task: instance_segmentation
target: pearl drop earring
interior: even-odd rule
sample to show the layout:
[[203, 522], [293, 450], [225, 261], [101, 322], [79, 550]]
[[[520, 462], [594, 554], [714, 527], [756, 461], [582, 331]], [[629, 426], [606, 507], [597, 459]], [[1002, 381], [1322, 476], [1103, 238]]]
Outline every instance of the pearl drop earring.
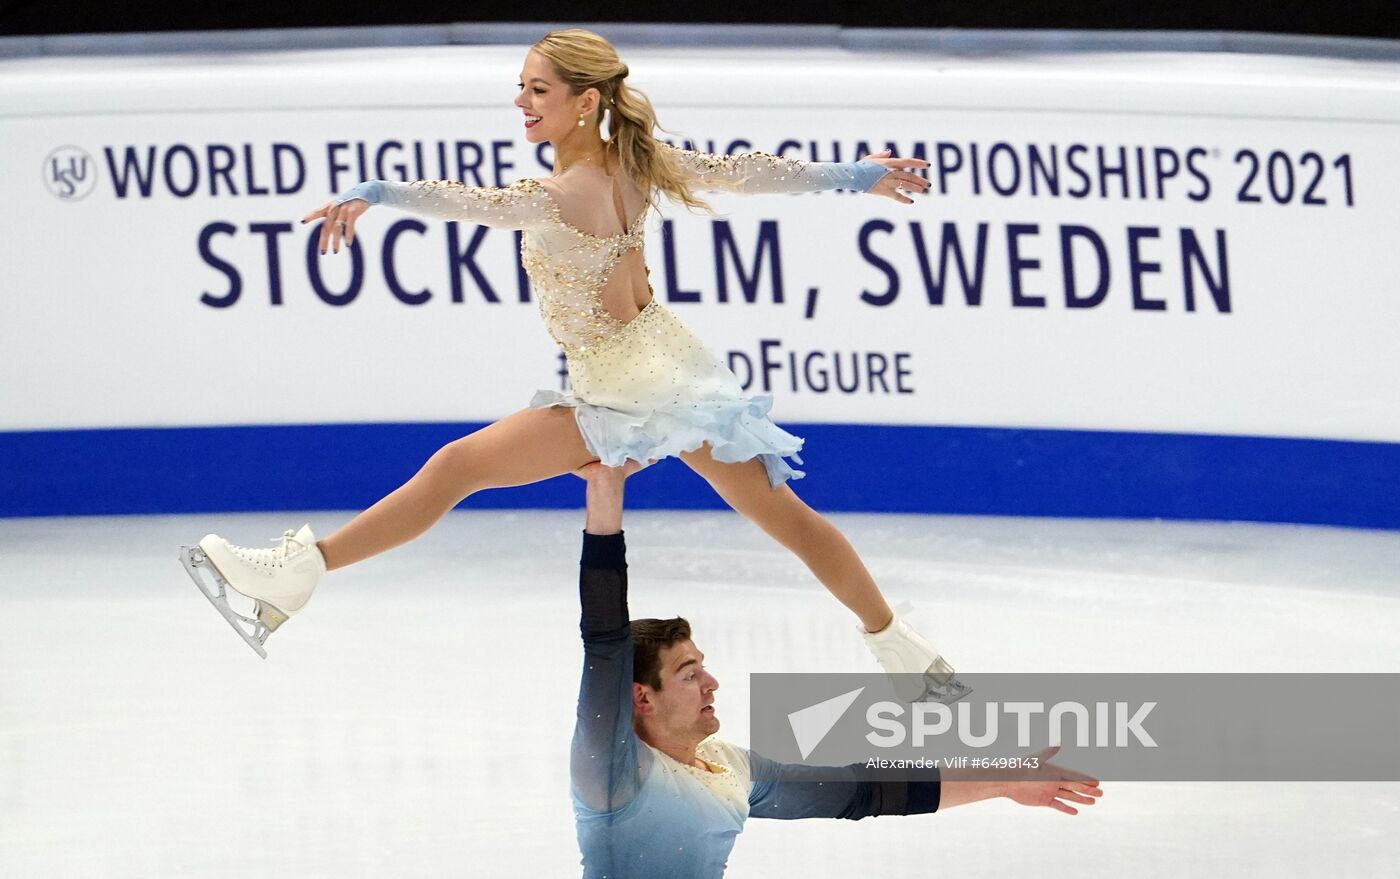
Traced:
[[578, 122], [578, 127], [584, 127], [586, 123], [585, 122], [585, 115], [580, 115]]

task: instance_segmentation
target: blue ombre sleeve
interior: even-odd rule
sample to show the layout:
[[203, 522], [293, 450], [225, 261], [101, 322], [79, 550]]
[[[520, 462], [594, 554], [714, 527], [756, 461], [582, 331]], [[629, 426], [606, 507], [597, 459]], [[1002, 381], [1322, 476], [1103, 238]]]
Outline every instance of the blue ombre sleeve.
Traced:
[[806, 818], [841, 818], [855, 820], [872, 816], [920, 814], [937, 811], [940, 800], [940, 777], [937, 769], [930, 770], [921, 778], [909, 780], [903, 771], [899, 773], [870, 769], [858, 763], [840, 768], [779, 763], [750, 751], [750, 817], [788, 820]]
[[474, 187], [453, 181], [427, 180], [408, 183], [384, 180], [369, 180], [357, 184], [336, 198], [337, 205], [353, 199], [361, 199], [372, 205], [382, 205], [433, 218], [469, 222], [502, 229], [528, 229], [547, 223], [551, 216], [551, 199], [538, 180], [526, 178], [504, 187]]
[[709, 154], [663, 145], [663, 152], [671, 157], [677, 168], [694, 189], [743, 193], [793, 193], [843, 189], [867, 192], [891, 169], [869, 159], [851, 162], [814, 162], [793, 158], [785, 158], [760, 151], [731, 155]]

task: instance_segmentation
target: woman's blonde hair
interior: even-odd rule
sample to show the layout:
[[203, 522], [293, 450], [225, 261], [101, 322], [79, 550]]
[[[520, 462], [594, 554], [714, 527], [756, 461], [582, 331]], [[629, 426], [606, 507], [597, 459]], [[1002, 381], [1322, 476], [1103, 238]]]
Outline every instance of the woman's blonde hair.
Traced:
[[531, 47], [552, 62], [556, 72], [576, 95], [591, 87], [599, 90], [601, 99], [594, 122], [601, 126], [604, 112], [608, 112], [609, 142], [616, 146], [623, 172], [640, 186], [654, 205], [658, 192], [689, 208], [700, 208], [713, 213], [709, 204], [693, 195], [686, 180], [664, 152], [664, 145], [653, 136], [653, 129], [664, 131], [657, 123], [655, 111], [644, 93], [624, 83], [629, 71], [610, 42], [594, 32], [575, 28], [550, 32]]

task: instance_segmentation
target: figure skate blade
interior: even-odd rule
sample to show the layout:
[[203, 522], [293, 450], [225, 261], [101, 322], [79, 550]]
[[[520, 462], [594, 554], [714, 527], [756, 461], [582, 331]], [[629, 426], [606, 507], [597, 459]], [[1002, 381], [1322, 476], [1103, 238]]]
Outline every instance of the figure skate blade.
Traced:
[[[228, 602], [228, 591], [232, 589], [199, 547], [182, 546], [179, 558], [187, 572], [201, 593], [256, 653], [266, 660], [267, 655], [263, 645], [271, 630], [259, 621], [235, 612]], [[200, 574], [201, 569], [207, 573], [212, 582], [208, 581]]]
[[959, 680], [953, 679], [937, 682], [932, 674], [925, 674], [925, 681], [927, 686], [924, 697], [920, 701], [935, 702], [947, 705], [951, 705], [973, 692], [973, 688]]

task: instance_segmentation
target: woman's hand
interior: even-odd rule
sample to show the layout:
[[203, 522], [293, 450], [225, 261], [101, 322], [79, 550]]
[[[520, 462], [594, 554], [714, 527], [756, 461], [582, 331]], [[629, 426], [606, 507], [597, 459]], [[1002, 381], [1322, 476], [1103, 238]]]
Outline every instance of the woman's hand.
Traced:
[[365, 199], [355, 198], [339, 204], [333, 199], [321, 207], [307, 214], [302, 220], [303, 224], [320, 217], [325, 219], [320, 231], [319, 249], [322, 255], [326, 254], [329, 245], [336, 254], [343, 239], [347, 247], [353, 242], [354, 231], [356, 220], [372, 206]]
[[887, 149], [879, 153], [866, 156], [862, 158], [883, 165], [891, 170], [878, 180], [868, 193], [893, 198], [903, 204], [912, 204], [913, 200], [906, 195], [910, 192], [924, 193], [932, 183], [923, 177], [902, 169], [909, 168], [928, 168], [930, 164], [927, 160], [909, 158], [905, 159], [890, 157], [891, 150]]

